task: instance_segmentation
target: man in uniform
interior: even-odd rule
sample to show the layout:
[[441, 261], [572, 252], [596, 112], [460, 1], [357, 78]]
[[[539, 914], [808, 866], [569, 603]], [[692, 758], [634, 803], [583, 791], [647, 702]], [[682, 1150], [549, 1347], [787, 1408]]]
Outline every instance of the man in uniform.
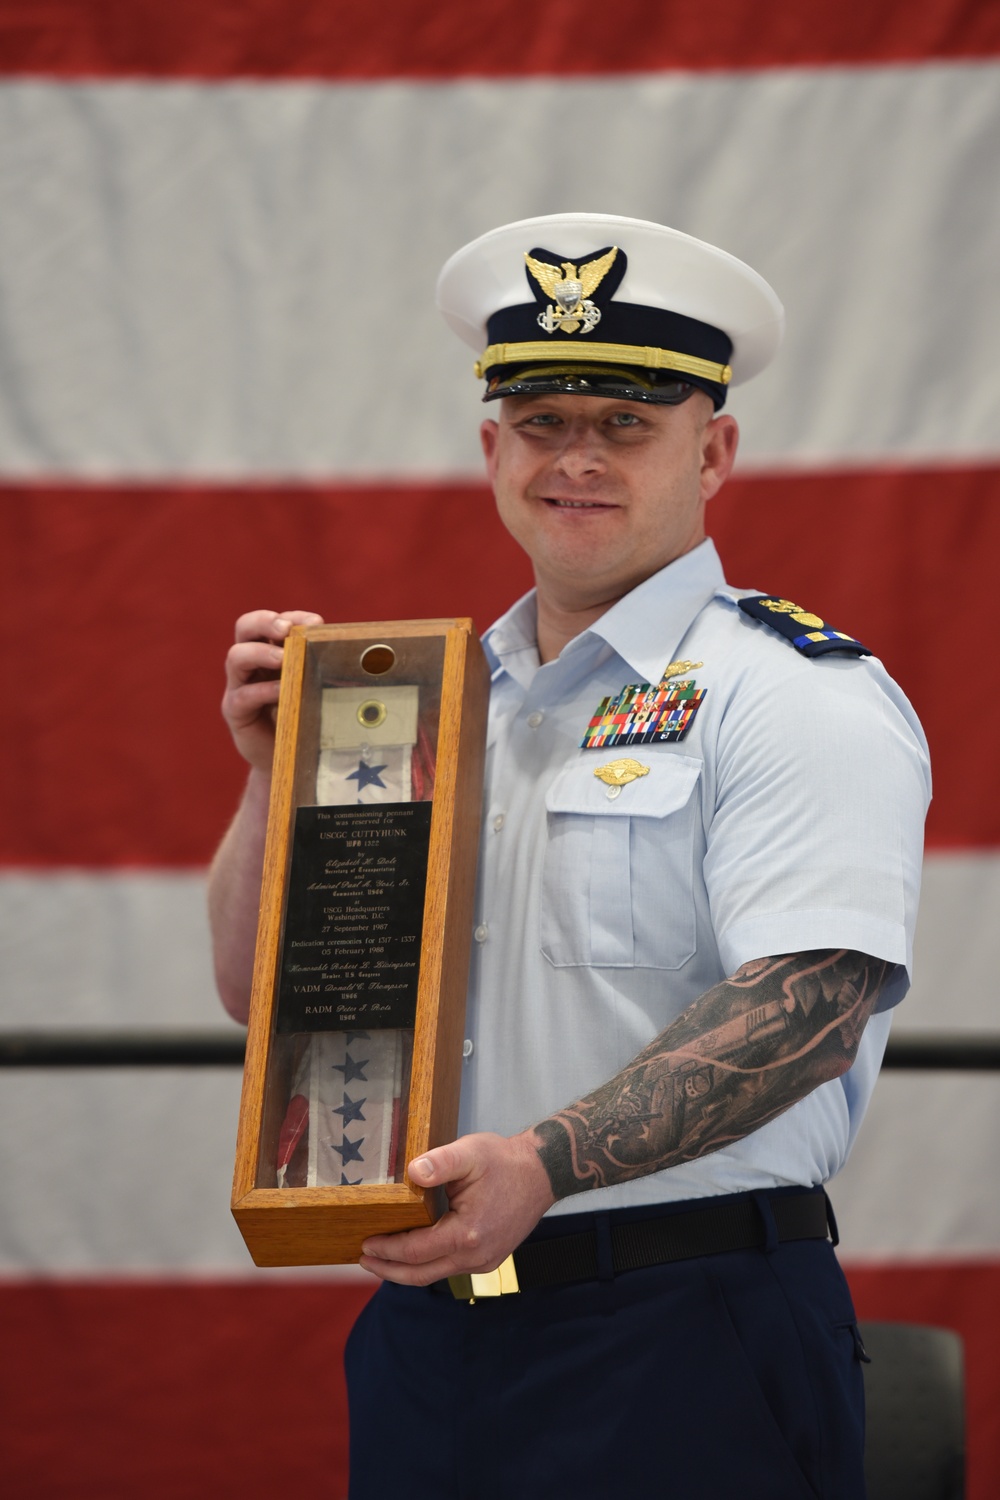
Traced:
[[[861, 1346], [822, 1186], [845, 1161], [879, 1068], [891, 1010], [907, 989], [929, 779], [924, 740], [907, 700], [862, 644], [789, 599], [728, 586], [705, 528], [705, 509], [734, 464], [737, 424], [722, 408], [729, 386], [758, 373], [778, 349], [783, 311], [770, 286], [734, 257], [663, 226], [599, 215], [558, 215], [501, 227], [458, 252], [441, 272], [438, 301], [447, 320], [476, 350], [490, 408], [481, 439], [500, 517], [531, 558], [537, 586], [485, 635], [493, 682], [460, 1138], [409, 1164], [414, 1183], [445, 1186], [451, 1207], [434, 1227], [368, 1241], [362, 1264], [384, 1281], [351, 1335], [347, 1355], [352, 1427], [352, 1497], [493, 1500], [661, 1494], [699, 1500], [863, 1497]], [[262, 855], [276, 670], [288, 628], [315, 615], [259, 611], [239, 621], [223, 712], [252, 769], [245, 800], [214, 864], [211, 895], [220, 991], [234, 1014], [245, 1014]]]

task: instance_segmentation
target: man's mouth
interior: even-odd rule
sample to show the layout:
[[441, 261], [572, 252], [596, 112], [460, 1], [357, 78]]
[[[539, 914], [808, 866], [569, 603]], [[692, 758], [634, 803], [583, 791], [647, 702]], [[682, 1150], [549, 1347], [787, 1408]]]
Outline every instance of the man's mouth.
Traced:
[[608, 502], [558, 499], [553, 497], [545, 497], [546, 503], [557, 508], [570, 509], [603, 509], [612, 508]]

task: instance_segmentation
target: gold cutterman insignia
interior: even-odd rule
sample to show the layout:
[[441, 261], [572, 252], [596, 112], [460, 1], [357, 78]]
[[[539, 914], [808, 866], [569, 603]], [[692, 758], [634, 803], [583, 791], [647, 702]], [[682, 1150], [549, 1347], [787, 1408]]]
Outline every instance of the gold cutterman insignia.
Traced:
[[613, 799], [618, 796], [625, 785], [648, 774], [650, 768], [631, 758], [621, 758], [603, 765], [595, 769], [594, 775], [609, 786], [608, 797]]

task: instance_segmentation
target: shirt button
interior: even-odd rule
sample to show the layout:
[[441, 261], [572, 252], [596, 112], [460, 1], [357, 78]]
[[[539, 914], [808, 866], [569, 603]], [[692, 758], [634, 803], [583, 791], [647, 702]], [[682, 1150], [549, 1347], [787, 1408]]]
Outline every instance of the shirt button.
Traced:
[[474, 929], [474, 938], [479, 943], [485, 942], [489, 933], [489, 928], [487, 923], [481, 923]]
[[495, 816], [493, 823], [494, 830], [498, 832], [503, 828], [505, 821], [505, 814], [500, 813]]
[[474, 1052], [474, 1041], [470, 1038], [466, 1038], [463, 1043], [462, 1056], [466, 1059], [470, 1058]]
[[535, 729], [540, 726], [544, 719], [544, 714], [540, 711], [533, 711], [527, 718], [526, 722], [529, 728]]

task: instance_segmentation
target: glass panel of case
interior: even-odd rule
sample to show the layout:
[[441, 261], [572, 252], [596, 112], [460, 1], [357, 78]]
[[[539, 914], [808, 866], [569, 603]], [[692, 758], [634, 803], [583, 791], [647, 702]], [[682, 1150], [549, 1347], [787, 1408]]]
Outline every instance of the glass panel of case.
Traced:
[[409, 1085], [431, 806], [434, 788], [444, 644], [444, 635], [340, 640], [308, 639], [293, 792], [293, 826], [257, 1186], [282, 1188], [372, 1185], [403, 1181]]

